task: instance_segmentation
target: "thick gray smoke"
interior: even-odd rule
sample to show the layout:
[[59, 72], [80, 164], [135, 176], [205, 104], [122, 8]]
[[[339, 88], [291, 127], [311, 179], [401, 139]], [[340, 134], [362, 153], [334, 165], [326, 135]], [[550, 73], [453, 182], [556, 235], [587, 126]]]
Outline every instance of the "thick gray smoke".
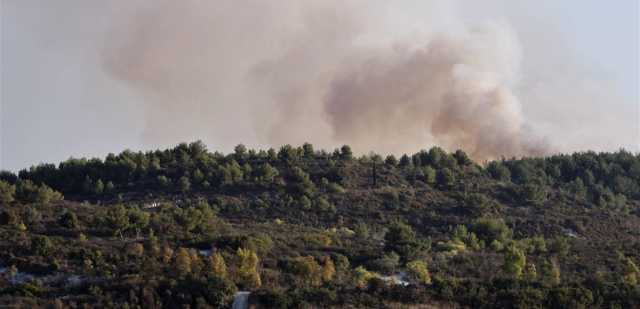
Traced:
[[122, 23], [112, 31], [103, 51], [105, 72], [135, 88], [148, 104], [146, 139], [153, 144], [174, 142], [191, 137], [195, 132], [210, 144], [237, 142], [237, 132], [252, 132], [256, 141], [262, 145], [299, 144], [306, 141], [328, 148], [343, 144], [352, 144], [356, 151], [366, 152], [372, 150], [387, 153], [409, 152], [438, 144], [452, 151], [461, 147], [478, 160], [507, 156], [537, 155], [549, 152], [549, 148], [533, 131], [523, 115], [520, 103], [512, 89], [518, 82], [521, 53], [517, 38], [505, 23], [491, 23], [470, 27], [455, 20], [450, 27], [434, 27], [435, 31], [398, 38], [381, 27], [380, 15], [368, 10], [365, 2], [325, 1], [269, 1], [247, 0], [183, 1], [162, 0], [145, 3], [131, 14], [122, 13]]

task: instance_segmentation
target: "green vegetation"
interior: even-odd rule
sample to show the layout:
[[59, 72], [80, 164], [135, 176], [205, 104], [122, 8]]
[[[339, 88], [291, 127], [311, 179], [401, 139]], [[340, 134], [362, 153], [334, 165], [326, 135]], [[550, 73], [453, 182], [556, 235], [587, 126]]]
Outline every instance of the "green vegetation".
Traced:
[[254, 150], [240, 145], [229, 155], [209, 152], [200, 141], [164, 150], [110, 154], [104, 159], [70, 159], [57, 165], [41, 164], [16, 174], [0, 171], [0, 307], [228, 308], [237, 290], [251, 290], [250, 302], [260, 308], [399, 308], [412, 306], [494, 308], [640, 308], [640, 155], [622, 151], [611, 153], [587, 152], [541, 158], [504, 159], [478, 166], [462, 150], [450, 154], [437, 147], [410, 155], [380, 157], [375, 154], [357, 157], [347, 145], [328, 153], [308, 144], [298, 147], [286, 145], [277, 150]]

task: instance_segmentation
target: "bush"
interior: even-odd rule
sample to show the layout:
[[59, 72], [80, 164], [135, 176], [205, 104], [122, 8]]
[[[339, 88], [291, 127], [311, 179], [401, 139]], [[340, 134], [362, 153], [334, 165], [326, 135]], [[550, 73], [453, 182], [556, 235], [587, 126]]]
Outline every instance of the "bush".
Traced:
[[505, 224], [504, 220], [500, 219], [490, 218], [481, 218], [476, 220], [472, 227], [472, 229], [478, 237], [479, 237], [487, 243], [497, 240], [503, 243], [511, 238], [512, 234], [511, 229]]
[[58, 224], [59, 224], [64, 227], [71, 229], [77, 229], [79, 226], [79, 222], [77, 216], [72, 212], [64, 212], [66, 213], [62, 214], [58, 220]]
[[391, 273], [395, 272], [400, 263], [400, 257], [396, 252], [391, 252], [385, 254], [381, 257], [372, 261], [370, 264], [371, 269], [383, 273]]
[[31, 250], [34, 254], [42, 256], [47, 256], [52, 253], [53, 245], [53, 244], [50, 239], [46, 236], [36, 236], [32, 238], [31, 243]]
[[328, 191], [331, 193], [338, 194], [342, 194], [346, 192], [346, 191], [343, 187], [336, 183], [330, 183], [328, 186]]
[[317, 286], [322, 283], [322, 268], [315, 259], [311, 256], [305, 256], [303, 257], [298, 257], [293, 260], [290, 268], [291, 272], [300, 278], [305, 284], [310, 285]]
[[258, 303], [264, 306], [264, 308], [285, 309], [299, 307], [294, 305], [296, 301], [292, 296], [291, 292], [284, 291], [268, 290], [259, 290], [253, 293], [254, 297], [256, 298]]
[[407, 269], [411, 277], [418, 282], [422, 284], [431, 284], [431, 276], [428, 270], [427, 265], [424, 261], [417, 260], [407, 263]]
[[547, 199], [547, 190], [546, 186], [540, 184], [530, 183], [526, 183], [520, 187], [519, 192], [520, 197], [523, 202], [529, 204], [538, 206], [543, 204]]
[[319, 211], [332, 213], [336, 211], [336, 207], [325, 198], [323, 197], [319, 197], [315, 202], [315, 206]]
[[397, 221], [390, 226], [385, 236], [385, 251], [398, 253], [404, 261], [411, 258], [415, 257], [421, 250], [426, 249], [426, 244], [416, 239], [416, 235], [411, 226], [399, 221]]
[[3, 181], [0, 180], [0, 204], [8, 204], [14, 201], [16, 190], [15, 186], [7, 182]]
[[353, 282], [355, 286], [359, 288], [363, 288], [367, 287], [368, 283], [371, 279], [375, 278], [376, 276], [374, 273], [370, 272], [363, 267], [359, 266], [353, 270]]
[[234, 284], [230, 281], [215, 277], [211, 277], [205, 280], [191, 278], [187, 278], [176, 282], [175, 286], [171, 287], [172, 293], [162, 293], [165, 295], [170, 295], [171, 298], [165, 299], [165, 303], [170, 307], [183, 307], [187, 306], [200, 307], [198, 303], [200, 299], [204, 300], [207, 304], [216, 308], [229, 308], [233, 301], [237, 290]]

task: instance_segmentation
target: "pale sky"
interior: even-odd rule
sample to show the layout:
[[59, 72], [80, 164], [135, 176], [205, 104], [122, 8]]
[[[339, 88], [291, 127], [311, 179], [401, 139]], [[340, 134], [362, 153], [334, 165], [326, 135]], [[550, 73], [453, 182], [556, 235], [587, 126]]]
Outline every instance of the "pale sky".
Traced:
[[[447, 1], [377, 1], [370, 1], [372, 9], [387, 17], [383, 31], [399, 36], [416, 31], [432, 31], [424, 28], [426, 19], [444, 18], [454, 10], [455, 15], [470, 23], [496, 20], [509, 24], [514, 30], [522, 47], [522, 72], [516, 92], [522, 95], [522, 108], [526, 118], [533, 120], [543, 133], [561, 134], [562, 138], [580, 140], [566, 150], [615, 150], [623, 148], [640, 151], [640, 79], [639, 44], [640, 30], [639, 5], [637, 0], [548, 0], [526, 1], [499, 0], [483, 1], [459, 1], [453, 6]], [[168, 141], [164, 144], [151, 145], [140, 140], [144, 125], [144, 99], [121, 82], [112, 79], [102, 69], [100, 52], [112, 28], [122, 26], [118, 9], [138, 1], [125, 0], [109, 1], [87, 0], [0, 0], [1, 23], [0, 104], [0, 169], [17, 170], [42, 162], [59, 162], [70, 157], [100, 156], [126, 149], [145, 150], [169, 146], [180, 141]], [[189, 141], [204, 138], [211, 150], [230, 151], [236, 143], [258, 145], [252, 125], [233, 127], [234, 135], [220, 140], [207, 140], [194, 131]], [[575, 112], [577, 116], [570, 121], [556, 116]], [[566, 87], [585, 90], [576, 96], [576, 90], [567, 95]], [[592, 130], [579, 130], [590, 126], [600, 126]], [[600, 124], [594, 116], [600, 114], [603, 120]], [[582, 107], [577, 108], [574, 101], [581, 101]]]

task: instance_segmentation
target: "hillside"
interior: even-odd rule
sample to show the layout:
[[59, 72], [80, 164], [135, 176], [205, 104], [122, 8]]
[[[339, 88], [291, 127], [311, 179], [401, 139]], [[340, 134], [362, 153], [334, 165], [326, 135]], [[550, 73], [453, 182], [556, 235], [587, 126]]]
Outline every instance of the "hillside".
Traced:
[[640, 155], [622, 151], [614, 153], [578, 153], [540, 158], [506, 159], [480, 164], [474, 162], [463, 152], [448, 153], [437, 147], [402, 157], [370, 155], [356, 158], [347, 145], [330, 153], [314, 150], [312, 145], [255, 151], [239, 145], [232, 154], [211, 153], [200, 141], [165, 150], [111, 154], [104, 159], [70, 159], [59, 164], [43, 164], [15, 173], [0, 173], [0, 306], [69, 308], [88, 307], [129, 308], [230, 307], [236, 291], [251, 291], [248, 302], [259, 308], [640, 308]]

